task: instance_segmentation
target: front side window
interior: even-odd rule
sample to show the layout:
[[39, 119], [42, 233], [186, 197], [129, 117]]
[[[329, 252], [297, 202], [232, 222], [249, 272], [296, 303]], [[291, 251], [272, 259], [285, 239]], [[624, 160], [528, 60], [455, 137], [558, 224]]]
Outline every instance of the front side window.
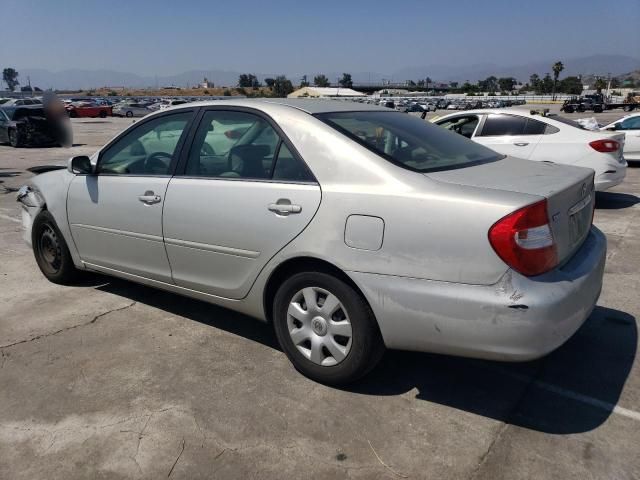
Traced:
[[291, 153], [269, 122], [257, 115], [239, 111], [213, 110], [205, 113], [196, 132], [185, 171], [186, 176], [193, 176], [290, 181], [309, 181], [313, 179], [305, 164]]
[[479, 117], [475, 115], [457, 117], [442, 121], [437, 123], [437, 125], [466, 137], [471, 138], [479, 122]]
[[417, 118], [398, 112], [371, 111], [359, 112], [355, 111], [316, 114], [318, 118], [338, 131], [377, 154], [397, 165], [414, 171], [425, 172], [454, 169], [497, 160], [504, 157], [487, 148], [440, 127]]
[[620, 123], [618, 129], [621, 130], [635, 130], [640, 129], [640, 116], [637, 117], [627, 118]]
[[160, 117], [146, 122], [132, 129], [100, 155], [97, 167], [97, 173], [116, 175], [169, 175], [171, 168], [171, 164], [177, 154], [177, 145], [192, 115], [192, 112], [184, 112]]

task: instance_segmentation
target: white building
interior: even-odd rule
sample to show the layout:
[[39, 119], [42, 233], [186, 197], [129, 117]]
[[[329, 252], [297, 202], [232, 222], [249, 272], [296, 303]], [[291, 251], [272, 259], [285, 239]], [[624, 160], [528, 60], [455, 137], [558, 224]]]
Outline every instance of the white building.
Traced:
[[349, 88], [335, 87], [310, 87], [301, 88], [289, 94], [287, 98], [320, 98], [343, 97], [363, 97], [367, 95]]

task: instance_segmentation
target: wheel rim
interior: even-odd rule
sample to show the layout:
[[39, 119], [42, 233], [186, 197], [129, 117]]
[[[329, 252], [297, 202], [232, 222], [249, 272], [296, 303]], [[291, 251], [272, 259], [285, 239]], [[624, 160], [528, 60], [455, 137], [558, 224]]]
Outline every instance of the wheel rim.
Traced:
[[15, 145], [17, 142], [17, 135], [15, 131], [11, 130], [9, 133], [9, 138], [10, 144]]
[[59, 271], [61, 264], [61, 249], [59, 240], [55, 231], [49, 224], [44, 226], [39, 239], [38, 246], [39, 255], [46, 270], [50, 273], [56, 273]]
[[287, 314], [287, 326], [290, 337], [297, 350], [313, 363], [322, 366], [332, 366], [341, 363], [349, 354], [352, 344], [352, 326], [346, 309], [337, 297], [327, 290], [317, 287], [307, 287], [297, 292], [290, 301]]

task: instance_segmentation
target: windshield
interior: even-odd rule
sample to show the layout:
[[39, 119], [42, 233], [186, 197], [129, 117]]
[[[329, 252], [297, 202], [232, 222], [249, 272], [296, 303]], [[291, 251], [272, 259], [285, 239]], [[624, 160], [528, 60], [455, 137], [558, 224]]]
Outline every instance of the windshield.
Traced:
[[318, 118], [345, 135], [386, 159], [402, 167], [421, 173], [459, 168], [497, 160], [504, 157], [495, 152], [458, 135], [413, 116], [398, 112], [369, 111], [361, 112], [341, 112], [316, 114]]

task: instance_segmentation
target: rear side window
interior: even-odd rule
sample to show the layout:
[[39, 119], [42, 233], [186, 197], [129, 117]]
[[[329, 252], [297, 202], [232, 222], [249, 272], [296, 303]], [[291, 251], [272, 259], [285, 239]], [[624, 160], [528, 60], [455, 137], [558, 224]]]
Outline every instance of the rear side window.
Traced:
[[487, 116], [480, 136], [495, 136], [518, 135], [523, 135], [524, 133], [527, 120], [526, 118], [513, 115], [492, 114]]
[[390, 111], [354, 111], [316, 114], [316, 117], [344, 135], [391, 162], [404, 168], [422, 173], [466, 167], [476, 164], [494, 161], [503, 157], [494, 151], [438, 126], [403, 113]]
[[525, 126], [524, 135], [540, 135], [545, 134], [547, 125], [544, 123], [534, 119], [528, 118]]

